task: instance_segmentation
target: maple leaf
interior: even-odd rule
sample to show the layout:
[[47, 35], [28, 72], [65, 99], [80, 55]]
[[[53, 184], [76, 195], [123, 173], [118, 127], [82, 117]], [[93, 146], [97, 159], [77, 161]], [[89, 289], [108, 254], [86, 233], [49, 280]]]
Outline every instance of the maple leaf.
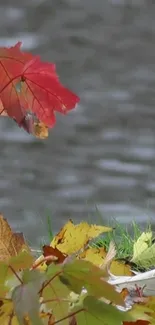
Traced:
[[74, 108], [79, 101], [78, 97], [60, 83], [57, 75], [55, 65], [50, 63], [41, 62], [40, 58], [29, 53], [22, 52], [20, 48], [21, 44], [19, 41], [14, 47], [8, 48], [0, 48], [0, 97], [2, 104], [0, 107], [2, 115], [7, 115], [13, 118], [19, 125], [25, 128], [28, 132], [32, 133], [32, 125], [36, 121], [31, 118], [29, 123], [26, 119], [26, 114], [31, 111], [37, 118], [39, 122], [43, 122], [46, 126], [51, 127], [55, 124], [55, 111], [65, 114], [70, 110]]
[[105, 271], [101, 269], [89, 262], [75, 259], [74, 261], [67, 263], [63, 265], [63, 272], [59, 277], [62, 282], [63, 283], [68, 286], [71, 290], [78, 294], [80, 294], [83, 288], [85, 288], [89, 294], [94, 296], [97, 297], [103, 297], [108, 300], [113, 302], [118, 305], [123, 306], [124, 306], [124, 302], [121, 296], [118, 292], [116, 292], [114, 287], [110, 285], [109, 284], [108, 282], [104, 281], [105, 273]]
[[61, 252], [69, 255], [75, 253], [81, 249], [83, 249], [88, 242], [92, 239], [98, 236], [102, 233], [112, 231], [112, 228], [103, 226], [93, 225], [94, 224], [90, 225], [89, 224], [85, 222], [81, 222], [80, 224], [74, 225], [72, 221], [73, 220], [69, 220], [60, 231], [53, 239], [50, 245], [50, 246], [55, 247], [61, 251]]
[[[18, 92], [16, 85], [20, 83], [21, 79], [21, 73], [24, 66], [26, 62], [32, 59], [32, 54], [28, 53], [21, 52], [20, 47], [22, 42], [18, 42], [15, 46], [8, 48], [0, 48], [0, 96], [3, 106], [3, 110], [1, 111], [1, 115], [5, 111], [10, 117], [15, 118], [16, 121], [19, 122], [24, 118], [25, 113], [22, 108]], [[26, 105], [26, 101], [24, 104]], [[16, 106], [16, 111], [15, 109]]]
[[124, 312], [120, 311], [113, 306], [111, 305], [105, 304], [103, 301], [99, 300], [92, 296], [87, 296], [86, 294], [86, 297], [84, 297], [79, 301], [77, 305], [73, 306], [72, 312], [73, 310], [75, 314], [71, 313], [71, 314], [75, 315], [77, 322], [77, 324], [88, 325], [114, 325], [112, 324], [118, 325], [122, 325], [122, 321], [128, 320], [126, 321], [132, 321], [132, 317], [126, 312]]
[[[47, 284], [42, 291], [42, 296], [44, 300], [45, 302], [46, 300], [46, 308], [53, 311], [54, 317], [56, 321], [67, 316], [69, 308], [69, 304], [70, 298], [69, 300], [70, 291], [68, 287], [61, 282], [59, 276], [58, 276], [62, 271], [62, 265], [58, 264], [57, 265], [53, 264], [51, 264], [48, 268], [46, 274], [46, 280], [45, 284]], [[65, 325], [68, 325], [68, 319], [61, 324]]]
[[79, 98], [66, 88], [61, 85], [55, 72], [55, 66], [52, 64], [41, 62], [40, 57], [36, 57], [28, 62], [24, 67], [21, 78], [22, 83], [21, 86], [21, 93], [24, 94], [29, 106], [29, 110], [36, 114], [39, 120], [46, 124], [48, 127], [52, 127], [55, 123], [55, 116], [54, 112], [57, 111], [64, 114], [68, 111], [74, 108], [76, 104], [79, 100]]

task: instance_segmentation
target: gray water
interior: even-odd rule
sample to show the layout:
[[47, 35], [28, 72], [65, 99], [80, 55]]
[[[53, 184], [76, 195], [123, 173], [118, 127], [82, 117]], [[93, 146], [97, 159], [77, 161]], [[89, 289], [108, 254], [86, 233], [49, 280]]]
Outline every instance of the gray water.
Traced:
[[51, 130], [50, 135], [47, 141], [38, 140], [27, 134], [16, 126], [13, 121], [1, 117], [0, 122], [0, 209], [15, 229], [23, 231], [30, 242], [36, 244], [47, 234], [46, 223], [47, 214], [52, 216], [53, 227], [56, 232], [68, 218], [78, 221], [85, 219], [97, 220], [95, 206], [97, 205], [103, 219], [115, 218], [121, 222], [128, 223], [134, 218], [140, 223], [144, 223], [149, 219], [155, 223], [155, 78], [155, 5], [153, 1], [107, 0], [13, 0], [0, 0], [0, 46], [7, 46], [14, 45], [16, 41], [23, 40], [23, 50], [28, 50], [41, 55], [42, 59], [56, 63], [58, 72], [62, 82], [80, 96], [81, 102], [77, 109], [66, 116], [57, 116], [57, 123], [55, 128]]

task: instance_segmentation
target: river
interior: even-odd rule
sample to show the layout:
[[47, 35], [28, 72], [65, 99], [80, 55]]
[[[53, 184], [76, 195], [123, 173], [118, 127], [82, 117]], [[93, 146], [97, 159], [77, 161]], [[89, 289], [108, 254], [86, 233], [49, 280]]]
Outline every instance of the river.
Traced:
[[[50, 132], [49, 138], [45, 141], [37, 140], [18, 128], [13, 121], [0, 117], [0, 210], [8, 220], [15, 230], [23, 231], [28, 241], [34, 245], [38, 245], [40, 241], [47, 238], [47, 216], [51, 216], [54, 231], [58, 230], [68, 218], [72, 218], [76, 223], [84, 219], [98, 222], [99, 213], [105, 224], [114, 218], [123, 223], [129, 224], [133, 218], [142, 224], [148, 221], [155, 222], [155, 88], [155, 5], [152, 1], [106, 0], [12, 0], [0, 0], [0, 46], [8, 46], [13, 45], [20, 39], [23, 43], [23, 49], [40, 55], [43, 60], [56, 63], [58, 73], [63, 84], [79, 95], [81, 99], [79, 106], [65, 117], [57, 114], [57, 124]], [[97, 205], [99, 212], [95, 211]]]

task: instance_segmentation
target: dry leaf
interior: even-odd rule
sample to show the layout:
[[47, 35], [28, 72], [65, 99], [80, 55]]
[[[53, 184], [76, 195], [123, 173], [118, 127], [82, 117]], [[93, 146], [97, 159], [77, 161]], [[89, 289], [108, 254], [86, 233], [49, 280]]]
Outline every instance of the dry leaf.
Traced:
[[14, 256], [18, 255], [18, 254], [21, 250], [25, 248], [25, 249], [30, 250], [25, 242], [24, 237], [22, 233], [13, 233], [13, 232], [6, 219], [5, 220], [1, 214], [0, 215], [0, 261], [5, 261], [11, 257]]
[[109, 272], [111, 264], [113, 260], [116, 255], [116, 249], [114, 244], [111, 240], [108, 251], [103, 263], [100, 267], [100, 268], [105, 269], [107, 269], [108, 273]]
[[101, 233], [110, 231], [113, 229], [111, 228], [102, 226], [94, 225], [89, 225], [89, 224], [85, 222], [81, 222], [80, 224], [74, 225], [72, 221], [70, 219], [53, 239], [50, 245], [51, 246], [55, 248], [56, 247], [63, 253], [70, 255], [76, 252], [85, 247], [86, 244], [92, 239], [100, 235]]
[[34, 122], [34, 127], [33, 134], [37, 137], [41, 139], [46, 139], [48, 136], [48, 127], [42, 122]]
[[64, 254], [57, 249], [47, 245], [44, 245], [43, 248], [43, 253], [44, 257], [51, 256], [53, 256], [57, 258], [58, 259], [54, 261], [47, 261], [46, 264], [48, 265], [52, 263], [53, 262], [56, 264], [63, 263], [63, 262], [66, 258], [69, 255]]

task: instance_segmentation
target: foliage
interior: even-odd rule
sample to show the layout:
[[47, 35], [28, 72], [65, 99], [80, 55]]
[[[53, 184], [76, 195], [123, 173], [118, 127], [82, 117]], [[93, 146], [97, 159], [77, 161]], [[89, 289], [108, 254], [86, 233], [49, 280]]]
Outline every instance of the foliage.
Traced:
[[[115, 252], [114, 244], [110, 244], [108, 253], [105, 247], [92, 247], [92, 240], [101, 235], [112, 231], [112, 228], [95, 225], [90, 225], [85, 222], [75, 225], [70, 219], [57, 235], [55, 235], [50, 245], [43, 246], [43, 253], [36, 261], [22, 235], [23, 240], [21, 245], [21, 235], [15, 234], [1, 214], [0, 219], [1, 228], [0, 239], [0, 274], [1, 281], [0, 288], [0, 324], [9, 325], [53, 325], [59, 323], [63, 325], [88, 325], [95, 324], [110, 325], [132, 324], [140, 325], [155, 324], [155, 301], [154, 297], [143, 297], [143, 291], [138, 287], [134, 287], [134, 295], [131, 295], [130, 287], [124, 285], [123, 290], [111, 283], [112, 280], [123, 278], [134, 278], [130, 265], [126, 265], [121, 261], [114, 260]], [[143, 234], [139, 240], [146, 239]], [[116, 277], [109, 272], [115, 273]], [[13, 244], [14, 249], [11, 248]]]
[[48, 127], [53, 127], [55, 123], [55, 112], [65, 114], [70, 110], [74, 108], [79, 101], [79, 98], [60, 83], [57, 75], [55, 65], [50, 63], [46, 63], [41, 61], [39, 56], [35, 56], [30, 53], [21, 51], [21, 42], [18, 42], [15, 46], [8, 48], [0, 48], [0, 115], [4, 116], [8, 116], [14, 119], [19, 126], [24, 128], [27, 132], [31, 133], [40, 138], [46, 138], [48, 135]]

